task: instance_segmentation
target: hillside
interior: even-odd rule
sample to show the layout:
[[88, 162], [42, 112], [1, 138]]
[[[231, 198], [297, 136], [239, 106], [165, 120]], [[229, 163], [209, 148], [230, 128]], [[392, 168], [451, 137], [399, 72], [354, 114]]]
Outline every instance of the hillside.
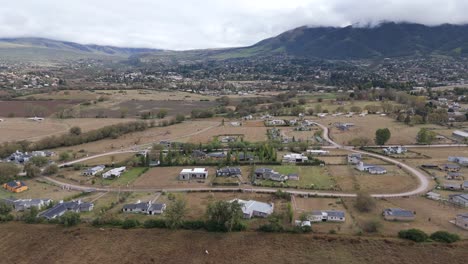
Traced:
[[144, 229], [126, 230], [111, 228], [98, 229], [82, 226], [78, 228], [64, 228], [52, 225], [31, 225], [16, 223], [0, 224], [0, 232], [2, 236], [0, 243], [0, 257], [4, 263], [133, 263], [167, 263], [265, 263], [269, 261], [273, 263], [360, 263], [402, 263], [443, 263], [449, 259], [451, 263], [465, 263], [467, 242], [461, 242], [454, 245], [430, 244], [417, 244], [394, 239], [318, 235], [270, 234], [251, 232], [244, 232], [227, 234], [196, 231], [175, 231], [156, 229]]
[[49, 59], [54, 59], [58, 60], [63, 59], [67, 59], [91, 57], [127, 57], [132, 55], [150, 52], [155, 53], [161, 51], [156, 49], [134, 48], [125, 48], [109, 46], [103, 46], [91, 44], [89, 45], [85, 45], [72, 42], [62, 41], [40, 38], [0, 38], [0, 56], [4, 58], [13, 59], [30, 59], [34, 60]]
[[464, 56], [468, 55], [468, 25], [452, 25], [446, 24], [432, 27], [418, 24], [402, 23], [384, 23], [374, 27], [356, 27], [350, 26], [342, 28], [328, 27], [319, 27], [315, 28], [301, 27], [262, 41], [250, 47], [221, 51], [214, 57], [223, 58], [229, 58], [272, 55], [277, 54], [325, 59], [362, 59], [378, 57], [394, 57], [420, 55], [437, 55]]

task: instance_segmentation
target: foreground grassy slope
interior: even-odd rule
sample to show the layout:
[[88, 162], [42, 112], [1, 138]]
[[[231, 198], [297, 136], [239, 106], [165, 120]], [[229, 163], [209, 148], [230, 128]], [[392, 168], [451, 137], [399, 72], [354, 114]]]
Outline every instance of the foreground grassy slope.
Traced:
[[[0, 259], [5, 263], [133, 263], [206, 263], [266, 263], [266, 261], [274, 263], [390, 263], [444, 263], [447, 259], [452, 263], [462, 263], [466, 261], [468, 242], [463, 242], [448, 246], [440, 244], [415, 244], [404, 241], [388, 239], [307, 235], [277, 234], [268, 234], [249, 232], [226, 234], [186, 231], [151, 230], [139, 229], [133, 230], [88, 228], [84, 227], [66, 229], [51, 225], [28, 225], [16, 223], [0, 224], [0, 233], [3, 237], [0, 241]], [[209, 250], [209, 254], [205, 254], [205, 250]]]

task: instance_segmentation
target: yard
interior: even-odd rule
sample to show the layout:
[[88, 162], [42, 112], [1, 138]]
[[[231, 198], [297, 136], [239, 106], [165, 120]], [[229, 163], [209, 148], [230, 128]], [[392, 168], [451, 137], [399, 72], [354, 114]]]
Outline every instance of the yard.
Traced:
[[[324, 190], [332, 189], [336, 186], [326, 167], [310, 166], [284, 165], [280, 166], [264, 166], [274, 170], [281, 174], [287, 175], [290, 174], [299, 174], [299, 181], [289, 180], [284, 183], [293, 188], [298, 187], [296, 188], [319, 189], [326, 189]], [[280, 183], [269, 180], [258, 180], [261, 186], [270, 187], [281, 185]], [[259, 168], [262, 166], [256, 166]]]
[[198, 180], [180, 181], [178, 177], [182, 169], [189, 168], [194, 168], [192, 167], [157, 167], [151, 169], [136, 180], [132, 185], [134, 187], [145, 187], [168, 188], [178, 188], [201, 187], [206, 187], [210, 185], [211, 181], [215, 178], [216, 167], [208, 167], [208, 179], [204, 180]]
[[132, 168], [126, 171], [119, 177], [112, 179], [104, 179], [100, 176], [97, 181], [96, 179], [96, 184], [100, 185], [109, 186], [113, 186], [128, 187], [135, 181], [143, 174], [149, 169], [142, 167], [135, 167], [137, 168]]

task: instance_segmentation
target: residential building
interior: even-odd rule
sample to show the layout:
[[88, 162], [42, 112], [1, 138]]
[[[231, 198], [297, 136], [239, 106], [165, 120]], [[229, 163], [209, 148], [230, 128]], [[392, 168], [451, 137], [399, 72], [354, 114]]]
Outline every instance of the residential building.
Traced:
[[243, 217], [247, 219], [249, 219], [253, 217], [259, 217], [264, 218], [268, 216], [273, 213], [274, 209], [274, 204], [255, 201], [253, 200], [247, 200], [249, 201], [239, 199], [235, 199], [230, 201], [231, 202], [237, 201], [238, 203], [242, 205]]
[[456, 194], [452, 195], [449, 195], [449, 202], [450, 202], [456, 205], [464, 207], [468, 207], [468, 194]]
[[463, 178], [462, 174], [457, 172], [448, 172], [446, 176], [444, 177], [448, 180], [462, 180]]
[[83, 175], [86, 176], [94, 176], [99, 173], [103, 171], [105, 168], [105, 166], [104, 165], [100, 165], [98, 166], [94, 166], [96, 167], [89, 168], [83, 172]]
[[126, 171], [126, 167], [119, 167], [110, 170], [102, 174], [102, 178], [107, 179], [112, 178], [116, 178], [120, 177], [122, 173]]
[[461, 170], [459, 169], [461, 169], [459, 165], [453, 164], [444, 164], [443, 166], [442, 164], [442, 169], [449, 172], [457, 172]]
[[468, 139], [468, 132], [459, 130], [455, 130], [457, 131], [453, 131], [452, 135], [457, 138], [463, 140], [464, 140]]
[[353, 154], [348, 154], [347, 158], [348, 164], [352, 164], [354, 165], [359, 163], [360, 161], [361, 163], [362, 158], [362, 154], [358, 153], [351, 153]]
[[192, 154], [192, 158], [197, 159], [199, 159], [204, 160], [207, 156], [208, 155], [204, 152], [200, 150], [193, 150]]
[[307, 150], [307, 154], [316, 155], [325, 155], [329, 154], [329, 151], [321, 150]]
[[386, 210], [385, 208], [382, 214], [383, 214], [385, 220], [392, 221], [413, 221], [415, 218], [415, 216], [413, 212], [411, 211], [398, 208], [387, 208]]
[[33, 207], [37, 208], [39, 210], [49, 205], [52, 201], [51, 199], [20, 199], [10, 198], [6, 198], [2, 200], [13, 207], [15, 211], [23, 211], [27, 209], [29, 209]]
[[361, 160], [356, 167], [359, 171], [364, 171], [368, 172], [372, 174], [383, 174], [387, 173], [387, 170], [384, 168], [379, 166], [368, 164], [364, 164]]
[[283, 157], [282, 162], [289, 163], [303, 163], [308, 161], [308, 157], [303, 155], [304, 154], [290, 153], [289, 154], [285, 154]]
[[344, 222], [345, 220], [345, 213], [344, 211], [334, 210], [314, 210], [308, 215], [308, 219], [312, 222], [328, 222], [326, 221], [333, 222]]
[[281, 182], [288, 180], [287, 176], [284, 175], [277, 172], [272, 169], [268, 168], [259, 168], [254, 171], [254, 174], [256, 178], [256, 179], [260, 179], [276, 181]]
[[444, 183], [443, 185], [442, 183], [442, 188], [446, 190], [462, 190], [462, 188], [461, 184], [455, 183]]
[[388, 155], [391, 154], [402, 154], [407, 152], [407, 149], [405, 147], [399, 146], [391, 146], [383, 149], [384, 153]]
[[458, 214], [455, 219], [455, 225], [462, 228], [466, 230], [468, 230], [468, 213], [461, 213], [463, 214]]
[[240, 168], [236, 167], [236, 168], [229, 167], [225, 167], [225, 168], [218, 169], [216, 172], [216, 176], [221, 177], [238, 177], [242, 176], [242, 172]]
[[427, 194], [426, 192], [426, 197], [433, 200], [439, 200], [441, 199], [441, 195], [437, 193], [433, 192], [428, 192]]
[[150, 201], [148, 202], [144, 202], [138, 201], [137, 203], [124, 205], [122, 211], [126, 213], [139, 213], [151, 215], [162, 214], [166, 208], [166, 204], [154, 204]]
[[208, 158], [220, 160], [221, 159], [226, 159], [227, 155], [225, 152], [211, 152], [213, 153], [208, 153], [207, 156]]
[[201, 179], [207, 179], [208, 177], [208, 170], [205, 168], [195, 168], [191, 169], [184, 169], [180, 172], [179, 176], [179, 180]]
[[461, 157], [453, 156], [449, 156], [448, 159], [448, 161], [458, 163], [460, 165], [464, 166], [468, 166], [468, 157]]
[[20, 181], [13, 181], [3, 184], [3, 188], [4, 188], [9, 191], [15, 193], [19, 193], [28, 190], [28, 187], [24, 182]]
[[88, 212], [93, 210], [95, 204], [83, 202], [80, 200], [76, 201], [64, 202], [62, 201], [51, 208], [39, 214], [38, 217], [42, 217], [48, 219], [48, 220], [55, 219], [61, 216], [67, 212], [70, 211], [78, 213], [83, 212]]
[[269, 126], [285, 126], [286, 124], [285, 120], [268, 120], [267, 122], [266, 120], [266, 125]]
[[287, 175], [287, 179], [290, 180], [298, 181], [299, 179], [299, 175], [295, 173], [291, 174], [289, 174]]

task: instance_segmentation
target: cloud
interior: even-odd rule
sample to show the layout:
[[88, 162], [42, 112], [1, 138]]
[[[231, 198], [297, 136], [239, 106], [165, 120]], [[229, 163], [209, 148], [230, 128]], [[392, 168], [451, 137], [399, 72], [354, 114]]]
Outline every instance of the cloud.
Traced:
[[263, 39], [303, 25], [316, 26], [344, 26], [352, 24], [375, 25], [382, 21], [411, 22], [433, 25], [448, 23], [460, 24], [468, 22], [468, 17], [465, 13], [468, 8], [468, 1], [464, 0], [309, 0], [206, 0], [202, 1], [186, 0], [66, 0], [43, 0], [39, 1], [23, 0], [3, 2], [0, 11], [0, 37], [42, 37], [88, 44], [95, 44], [134, 47], [145, 47], [173, 49], [215, 48], [250, 45]]

